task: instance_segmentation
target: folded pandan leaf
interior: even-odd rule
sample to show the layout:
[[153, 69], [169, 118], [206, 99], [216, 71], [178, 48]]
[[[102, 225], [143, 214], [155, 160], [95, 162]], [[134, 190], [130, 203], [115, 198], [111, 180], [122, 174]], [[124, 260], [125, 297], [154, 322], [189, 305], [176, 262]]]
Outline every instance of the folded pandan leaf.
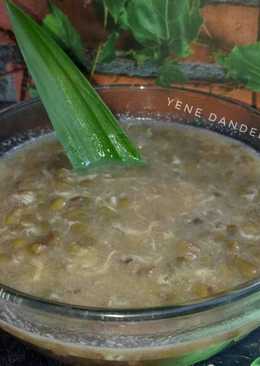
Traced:
[[45, 29], [38, 24], [20, 8], [10, 0], [6, 0], [6, 4], [16, 38], [26, 63], [35, 83], [40, 97], [47, 111], [56, 133], [58, 139], [63, 145], [67, 155], [75, 169], [79, 171], [91, 167], [116, 163], [130, 165], [143, 163], [138, 151], [125, 134], [115, 117], [85, 77]]

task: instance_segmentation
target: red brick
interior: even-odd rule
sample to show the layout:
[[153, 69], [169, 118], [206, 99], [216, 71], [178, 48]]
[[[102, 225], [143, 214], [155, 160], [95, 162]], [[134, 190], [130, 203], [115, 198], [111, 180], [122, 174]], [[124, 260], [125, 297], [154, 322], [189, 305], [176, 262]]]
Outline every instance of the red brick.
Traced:
[[0, 32], [0, 45], [12, 43], [14, 42], [11, 42], [9, 36], [5, 35]]
[[[176, 86], [204, 92], [213, 94], [218, 96], [222, 96], [234, 99], [252, 105], [252, 92], [244, 88], [236, 88], [229, 86], [221, 84], [195, 83], [188, 83], [186, 84], [173, 84]], [[97, 85], [120, 84], [143, 85], [154, 85], [154, 79], [148, 78], [129, 77], [125, 76], [113, 75], [95, 74], [93, 80]], [[260, 93], [258, 97], [259, 106], [260, 108]]]
[[222, 96], [238, 100], [247, 104], [252, 105], [253, 99], [253, 92], [245, 88], [236, 88], [228, 85], [214, 84], [212, 85], [211, 86], [211, 91], [213, 94]]
[[[29, 12], [37, 18], [40, 19], [47, 13], [47, 8], [48, 10], [47, 4], [47, 0], [16, 0], [15, 2], [19, 5], [21, 5]], [[6, 29], [10, 29], [10, 22], [6, 13], [5, 5], [4, 4], [4, 0], [0, 0], [0, 26]]]
[[260, 110], [260, 93], [257, 93], [256, 96], [256, 105], [259, 110]]
[[259, 8], [246, 6], [242, 6], [220, 4], [216, 5], [209, 5], [204, 7], [203, 10], [204, 20], [207, 31], [216, 42], [219, 45], [225, 47], [231, 47], [235, 45], [243, 45], [253, 43], [257, 41], [258, 29]]
[[148, 78], [131, 77], [127, 76], [115, 75], [95, 74], [93, 78], [93, 82], [99, 85], [120, 84], [142, 85], [154, 85], [154, 79]]
[[59, 1], [61, 0], [54, 0], [55, 3], [63, 10], [66, 15], [68, 15], [75, 27], [80, 33], [88, 48], [96, 48], [98, 44], [106, 39], [106, 31], [104, 30], [103, 23], [102, 19], [100, 19], [93, 6], [93, 0], [79, 0], [75, 1], [67, 0]]
[[192, 48], [192, 54], [188, 57], [182, 60], [184, 62], [190, 62], [209, 63], [213, 63], [215, 62], [213, 53], [212, 52], [210, 46], [200, 43], [194, 43], [191, 48]]
[[17, 71], [19, 72], [15, 72], [12, 76], [14, 85], [15, 85], [16, 91], [16, 95], [17, 101], [20, 101], [21, 99], [22, 83], [24, 72], [22, 71]]

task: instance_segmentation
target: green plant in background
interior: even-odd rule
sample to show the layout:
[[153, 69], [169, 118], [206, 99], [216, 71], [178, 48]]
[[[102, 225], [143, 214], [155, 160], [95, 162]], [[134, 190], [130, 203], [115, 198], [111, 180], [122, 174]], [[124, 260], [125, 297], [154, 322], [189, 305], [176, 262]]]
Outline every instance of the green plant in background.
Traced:
[[[200, 0], [136, 0], [102, 0], [105, 11], [112, 17], [114, 24], [112, 32], [103, 46], [102, 51], [97, 55], [97, 59], [95, 63], [110, 62], [116, 54], [116, 42], [119, 35], [123, 32], [127, 31], [132, 35], [137, 44], [137, 47], [128, 51], [127, 55], [135, 60], [138, 64], [142, 64], [146, 61], [152, 62], [159, 66], [159, 76], [157, 80], [158, 85], [168, 86], [174, 81], [185, 82], [186, 78], [179, 67], [178, 62], [181, 58], [186, 57], [191, 54], [190, 44], [197, 39], [203, 20], [200, 11]], [[104, 58], [104, 54], [109, 56]]]
[[228, 77], [237, 82], [241, 83], [251, 90], [256, 92], [260, 92], [260, 42], [251, 45], [236, 47], [227, 55], [222, 55], [217, 57], [217, 61], [225, 68]]
[[199, 30], [202, 23], [202, 17], [200, 14], [200, 0], [185, 0], [181, 1], [175, 0], [151, 0], [148, 2], [145, 0], [136, 0], [120, 1], [119, 12], [114, 10], [115, 6], [112, 0], [104, 0], [105, 5], [110, 13], [113, 17], [118, 28], [129, 31], [134, 37], [137, 42], [144, 48], [149, 51], [149, 58], [152, 54], [154, 59], [162, 61], [168, 56], [173, 54], [179, 57], [184, 57], [190, 54], [190, 43], [196, 39]]
[[43, 25], [50, 33], [64, 50], [77, 62], [84, 65], [85, 61], [85, 47], [79, 34], [73, 26], [69, 19], [56, 5], [49, 1], [49, 14], [45, 17], [43, 21]]
[[[157, 84], [164, 87], [168, 87], [175, 82], [180, 84], [188, 81], [180, 66], [180, 62], [192, 53], [191, 44], [199, 39], [200, 31], [203, 24], [203, 19], [201, 15], [201, 8], [206, 1], [199, 0], [96, 0], [96, 4], [103, 9], [104, 17], [104, 25], [109, 32], [107, 40], [98, 47], [93, 62], [91, 74], [93, 74], [98, 64], [104, 64], [112, 62], [119, 54], [124, 57], [133, 59], [139, 66], [148, 63], [158, 66], [158, 73]], [[220, 55], [216, 51], [216, 62], [223, 66], [227, 80], [244, 85], [249, 89], [256, 92], [260, 92], [260, 42], [251, 45], [236, 47], [229, 53]], [[63, 49], [79, 64], [84, 66], [85, 62], [84, 46], [79, 34], [74, 28], [70, 21], [59, 8], [49, 1], [49, 13], [43, 21], [43, 25], [55, 38]], [[129, 32], [135, 42], [135, 46], [124, 51], [116, 49], [119, 37], [125, 32]]]
[[[137, 43], [137, 48], [129, 50], [125, 53], [127, 56], [133, 58], [138, 64], [142, 64], [148, 61], [158, 65], [159, 71], [159, 75], [157, 79], [157, 84], [168, 87], [174, 82], [180, 83], [188, 81], [179, 66], [179, 60], [186, 57], [191, 54], [191, 44], [198, 39], [203, 20], [200, 11], [205, 2], [202, 0], [153, 0], [149, 1], [143, 0], [97, 0], [98, 2], [102, 1], [105, 9], [105, 14], [109, 14], [112, 18], [114, 23], [113, 30], [108, 39], [104, 44], [102, 49], [105, 54], [99, 53], [95, 62], [103, 63], [112, 61], [116, 54], [116, 42], [119, 36], [122, 32], [127, 31], [131, 34]], [[227, 55], [217, 56], [216, 61], [222, 65], [226, 71], [227, 78], [231, 80], [245, 85], [248, 89], [259, 92], [260, 90], [260, 42], [248, 46], [236, 47]]]

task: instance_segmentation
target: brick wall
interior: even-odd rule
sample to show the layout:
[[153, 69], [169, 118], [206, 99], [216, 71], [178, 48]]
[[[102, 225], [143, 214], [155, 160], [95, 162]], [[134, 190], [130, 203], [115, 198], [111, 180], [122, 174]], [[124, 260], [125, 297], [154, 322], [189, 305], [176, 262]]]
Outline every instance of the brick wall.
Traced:
[[[21, 92], [24, 75], [24, 71], [19, 67], [14, 64], [6, 64], [6, 61], [2, 54], [5, 53], [5, 49], [2, 48], [2, 52], [0, 52], [0, 75], [8, 73], [4, 78], [0, 76], [0, 100], [5, 101], [18, 101], [22, 99], [22, 92]], [[36, 17], [36, 18], [41, 19], [47, 12], [47, 0], [17, 0], [17, 3], [23, 6], [28, 11]], [[0, 30], [10, 30], [10, 23], [5, 10], [4, 1], [0, 0]], [[0, 48], [9, 44], [13, 44], [14, 43], [6, 33], [0, 31]]]

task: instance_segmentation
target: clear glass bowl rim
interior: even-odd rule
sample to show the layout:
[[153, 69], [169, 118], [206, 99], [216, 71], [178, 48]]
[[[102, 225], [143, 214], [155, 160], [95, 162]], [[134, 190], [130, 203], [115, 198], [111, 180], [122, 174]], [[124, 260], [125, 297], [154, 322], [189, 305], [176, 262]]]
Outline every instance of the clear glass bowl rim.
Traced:
[[[236, 287], [230, 291], [228, 291], [217, 295], [217, 296], [188, 304], [180, 305], [156, 307], [150, 308], [126, 309], [106, 308], [86, 307], [68, 304], [60, 302], [45, 299], [25, 293], [0, 283], [0, 298], [8, 302], [21, 305], [21, 304], [51, 314], [58, 314], [66, 317], [98, 321], [121, 322], [142, 322], [146, 321], [167, 319], [185, 316], [205, 312], [224, 305], [231, 304], [257, 293], [260, 292], [260, 277]], [[254, 113], [260, 117], [260, 112], [246, 104], [233, 99], [215, 95], [205, 92], [192, 89], [173, 87], [172, 89], [176, 89], [206, 96], [225, 101], [232, 104], [238, 105], [246, 109], [251, 113]], [[161, 90], [161, 88], [156, 86], [149, 86], [121, 84], [115, 85], [106, 85], [97, 87], [96, 90], [116, 90], [125, 89], [133, 91], [136, 90]], [[0, 120], [2, 116], [8, 117], [8, 114], [19, 113], [19, 110], [41, 102], [38, 98], [33, 98], [32, 100], [19, 103], [6, 108], [0, 112]]]

